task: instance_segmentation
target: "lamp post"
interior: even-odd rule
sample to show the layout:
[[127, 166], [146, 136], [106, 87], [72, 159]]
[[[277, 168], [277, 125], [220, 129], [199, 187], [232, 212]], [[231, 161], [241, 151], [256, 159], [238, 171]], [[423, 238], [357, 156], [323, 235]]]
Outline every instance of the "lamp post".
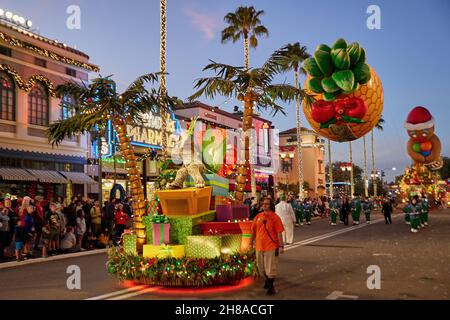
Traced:
[[[345, 163], [341, 163], [340, 167], [343, 172], [349, 171], [351, 173], [352, 168], [352, 164], [347, 162], [343, 162]], [[348, 192], [348, 188], [346, 185], [346, 193]], [[349, 196], [352, 197], [352, 195]], [[351, 180], [351, 177], [350, 178]]]
[[[382, 169], [379, 171], [372, 171], [371, 175], [372, 179], [375, 179], [379, 177], [381, 179], [381, 183], [382, 191], [384, 190], [383, 181], [383, 173], [387, 170], [396, 171], [396, 167], [392, 167], [390, 168], [386, 168]], [[377, 195], [376, 190], [374, 187], [374, 194], [375, 198]], [[376, 186], [376, 183], [373, 185]]]
[[288, 191], [288, 182], [289, 172], [290, 172], [292, 168], [293, 158], [295, 157], [295, 153], [291, 152], [287, 153], [285, 152], [281, 152], [280, 154], [281, 162], [282, 172], [286, 174], [286, 186], [285, 191], [287, 195]]

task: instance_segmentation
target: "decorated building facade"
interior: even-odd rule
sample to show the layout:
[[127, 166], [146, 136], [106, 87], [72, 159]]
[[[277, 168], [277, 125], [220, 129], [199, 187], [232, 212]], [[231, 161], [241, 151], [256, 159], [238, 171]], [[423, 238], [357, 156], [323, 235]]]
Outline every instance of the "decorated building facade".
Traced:
[[[322, 195], [325, 190], [326, 183], [325, 178], [325, 161], [324, 140], [312, 130], [302, 128], [301, 134], [302, 138], [302, 164], [304, 181], [308, 188], [305, 188], [305, 196], [313, 196]], [[298, 173], [297, 133], [296, 127], [279, 133], [279, 157], [280, 164], [276, 176], [276, 183], [278, 192], [284, 192], [298, 185], [299, 178]]]
[[18, 196], [31, 195], [41, 195], [49, 199], [57, 194], [65, 197], [68, 184], [74, 193], [83, 195], [87, 190], [86, 185], [95, 182], [84, 172], [90, 139], [86, 135], [64, 140], [58, 147], [48, 143], [46, 132], [49, 123], [56, 121], [67, 115], [67, 110], [60, 106], [62, 102], [69, 101], [70, 97], [57, 98], [55, 92], [57, 85], [70, 81], [87, 81], [89, 72], [98, 72], [99, 68], [89, 62], [89, 56], [62, 43], [44, 37], [32, 31], [32, 23], [16, 15], [18, 19], [10, 18], [5, 11], [0, 17], [0, 197], [7, 193]]

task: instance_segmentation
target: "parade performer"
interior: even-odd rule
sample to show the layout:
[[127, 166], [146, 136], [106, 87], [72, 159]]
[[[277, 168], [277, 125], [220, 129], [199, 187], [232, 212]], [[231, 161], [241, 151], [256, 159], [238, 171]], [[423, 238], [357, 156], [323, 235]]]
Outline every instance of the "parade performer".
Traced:
[[407, 205], [406, 205], [403, 211], [406, 213], [404, 214], [410, 217], [408, 219], [411, 226], [411, 232], [415, 233], [419, 231], [418, 230], [420, 222], [420, 216], [419, 218], [420, 211], [420, 207], [418, 203], [418, 197], [416, 196], [410, 200], [412, 201]]
[[422, 196], [421, 205], [421, 215], [420, 213], [421, 221], [421, 227], [428, 226], [428, 220], [429, 206], [428, 199], [424, 196]]
[[365, 197], [363, 199], [362, 205], [362, 209], [364, 212], [366, 220], [366, 223], [369, 224], [371, 223], [371, 215], [372, 205], [370, 201]]
[[307, 199], [309, 200], [305, 200], [304, 209], [305, 218], [306, 222], [307, 225], [311, 225], [311, 220], [313, 208], [313, 205], [311, 199]]
[[353, 225], [358, 225], [359, 223], [361, 210], [362, 210], [361, 200], [360, 199], [357, 195], [351, 202], [351, 209], [352, 215]]
[[275, 207], [275, 213], [280, 217], [283, 224], [284, 230], [282, 233], [283, 242], [286, 244], [292, 244], [294, 239], [294, 235], [295, 215], [293, 210], [291, 204], [286, 202], [286, 196], [282, 195], [280, 199], [281, 201]]
[[330, 213], [331, 223], [329, 223], [333, 226], [336, 226], [337, 222], [337, 217], [341, 210], [341, 207], [342, 205], [337, 195], [335, 195], [329, 204], [330, 209]]
[[303, 210], [302, 206], [303, 206], [301, 202], [298, 198], [298, 196], [294, 198], [293, 197], [291, 203], [292, 209], [293, 209], [295, 214], [296, 222], [295, 226], [299, 226], [300, 224], [303, 225], [303, 219], [302, 214], [303, 216]]

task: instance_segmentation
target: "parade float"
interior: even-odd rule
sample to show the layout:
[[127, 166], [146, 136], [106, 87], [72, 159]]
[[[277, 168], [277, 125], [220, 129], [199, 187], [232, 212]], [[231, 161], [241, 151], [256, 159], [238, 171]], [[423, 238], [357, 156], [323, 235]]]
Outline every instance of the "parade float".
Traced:
[[324, 44], [319, 45], [311, 58], [304, 61], [303, 67], [307, 74], [307, 78], [304, 88], [311, 94], [315, 95], [315, 102], [309, 108], [305, 102], [303, 108], [307, 121], [317, 133], [333, 141], [343, 142], [356, 140], [371, 131], [380, 119], [383, 108], [383, 91], [382, 84], [374, 69], [366, 63], [366, 51], [356, 42], [349, 44], [343, 39], [339, 39], [330, 47]]
[[[108, 272], [119, 280], [129, 280], [149, 285], [196, 287], [237, 283], [256, 274], [255, 254], [251, 247], [251, 221], [249, 221], [249, 207], [233, 203], [229, 197], [229, 180], [217, 173], [223, 172], [224, 153], [215, 154], [223, 145], [219, 143], [219, 148], [209, 148], [209, 144], [203, 142], [210, 140], [207, 132], [194, 133], [195, 119], [190, 125], [190, 129], [182, 133], [179, 146], [184, 146], [187, 140], [201, 141], [200, 152], [195, 152], [195, 146], [192, 147], [194, 157], [188, 163], [184, 163], [175, 170], [168, 168], [167, 162], [163, 162], [162, 180], [165, 184], [156, 194], [155, 199], [146, 203], [146, 211], [141, 220], [145, 227], [146, 243], [139, 247], [138, 238], [133, 230], [129, 230], [122, 236], [123, 246], [110, 250], [107, 266]], [[203, 159], [194, 156], [202, 153], [206, 153]], [[217, 161], [204, 161], [210, 157]], [[186, 148], [180, 148], [179, 152], [185, 152]], [[172, 156], [178, 157], [175, 151]], [[191, 148], [186, 149], [191, 153]]]
[[446, 184], [442, 184], [441, 178], [437, 172], [443, 165], [443, 161], [441, 155], [441, 144], [439, 139], [435, 133], [435, 126], [434, 119], [429, 110], [421, 106], [417, 106], [412, 109], [408, 115], [404, 126], [407, 131], [409, 138], [406, 149], [407, 153], [413, 161], [413, 165], [406, 168], [405, 173], [399, 185], [400, 189], [400, 195], [405, 203], [410, 198], [414, 196], [426, 196], [432, 206], [438, 201], [446, 196]]

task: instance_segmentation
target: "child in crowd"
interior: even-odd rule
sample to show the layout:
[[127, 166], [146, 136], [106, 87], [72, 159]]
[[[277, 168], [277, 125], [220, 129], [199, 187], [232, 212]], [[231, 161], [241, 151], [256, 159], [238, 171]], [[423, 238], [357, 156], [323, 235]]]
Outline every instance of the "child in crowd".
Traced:
[[42, 256], [43, 258], [47, 258], [48, 256], [48, 251], [50, 243], [51, 233], [51, 229], [49, 224], [48, 223], [44, 225], [42, 229], [42, 234], [41, 236], [43, 244], [42, 249]]
[[18, 261], [22, 261], [22, 252], [24, 247], [25, 239], [25, 231], [21, 220], [17, 220], [17, 225], [15, 229], [15, 250], [16, 260]]

